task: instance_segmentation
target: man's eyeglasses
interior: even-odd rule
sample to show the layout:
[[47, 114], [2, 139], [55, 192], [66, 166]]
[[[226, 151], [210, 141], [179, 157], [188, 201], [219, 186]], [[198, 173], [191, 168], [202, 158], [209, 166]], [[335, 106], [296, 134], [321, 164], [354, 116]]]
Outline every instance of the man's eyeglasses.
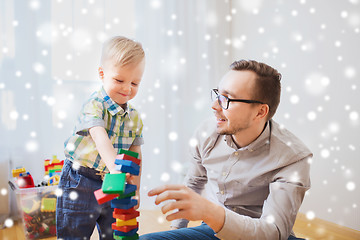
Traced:
[[214, 101], [217, 99], [219, 104], [221, 107], [222, 108], [226, 110], [229, 106], [229, 103], [233, 101], [234, 102], [252, 103], [254, 103], [265, 104], [262, 102], [254, 100], [236, 99], [230, 99], [227, 97], [223, 95], [219, 94], [219, 93], [218, 89], [212, 89], [211, 94], [212, 101]]

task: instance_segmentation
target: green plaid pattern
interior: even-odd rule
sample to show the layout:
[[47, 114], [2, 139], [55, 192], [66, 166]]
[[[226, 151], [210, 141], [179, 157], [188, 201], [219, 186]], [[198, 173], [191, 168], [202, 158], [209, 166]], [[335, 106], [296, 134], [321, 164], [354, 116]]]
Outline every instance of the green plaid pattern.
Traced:
[[95, 143], [92, 139], [89, 133], [89, 128], [97, 126], [101, 126], [105, 128], [112, 143], [117, 152], [121, 149], [129, 149], [131, 145], [143, 145], [143, 138], [142, 134], [143, 124], [138, 112], [128, 103], [125, 110], [116, 103], [108, 96], [102, 87], [100, 90], [92, 94], [88, 100], [83, 106], [78, 118], [73, 134], [65, 142], [65, 154], [66, 158], [73, 162], [77, 162], [82, 166], [93, 168], [99, 171], [109, 172], [96, 149]]

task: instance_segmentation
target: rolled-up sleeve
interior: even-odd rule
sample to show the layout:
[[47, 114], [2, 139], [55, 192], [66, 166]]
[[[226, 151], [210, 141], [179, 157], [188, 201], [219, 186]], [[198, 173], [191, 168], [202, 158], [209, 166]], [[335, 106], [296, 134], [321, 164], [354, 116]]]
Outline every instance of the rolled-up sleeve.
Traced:
[[89, 135], [89, 129], [93, 127], [98, 126], [104, 127], [105, 123], [103, 118], [104, 112], [104, 107], [102, 103], [98, 101], [93, 100], [93, 99], [85, 104], [84, 104], [82, 112], [79, 116], [78, 118], [78, 122], [75, 127], [75, 130], [76, 134], [80, 135], [85, 136]]

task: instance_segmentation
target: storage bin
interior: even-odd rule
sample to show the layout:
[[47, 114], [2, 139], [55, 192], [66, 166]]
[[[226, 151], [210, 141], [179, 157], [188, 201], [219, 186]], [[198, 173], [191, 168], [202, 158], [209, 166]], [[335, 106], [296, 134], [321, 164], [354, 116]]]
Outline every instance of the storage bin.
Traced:
[[43, 186], [45, 187], [40, 187], [20, 189], [16, 189], [15, 192], [19, 209], [22, 215], [22, 219], [24, 227], [25, 235], [26, 239], [39, 239], [43, 238], [56, 236], [56, 197], [55, 192], [58, 186]]

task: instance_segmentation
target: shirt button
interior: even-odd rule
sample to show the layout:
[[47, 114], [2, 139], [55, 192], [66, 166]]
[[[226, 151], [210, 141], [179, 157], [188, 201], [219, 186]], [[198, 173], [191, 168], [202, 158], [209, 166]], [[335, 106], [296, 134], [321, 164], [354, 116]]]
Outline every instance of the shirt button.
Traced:
[[224, 191], [219, 192], [222, 194], [220, 195], [224, 195]]
[[237, 156], [238, 154], [238, 152], [236, 152], [233, 154]]
[[224, 172], [222, 174], [223, 176], [227, 176], [225, 175], [228, 173]]

